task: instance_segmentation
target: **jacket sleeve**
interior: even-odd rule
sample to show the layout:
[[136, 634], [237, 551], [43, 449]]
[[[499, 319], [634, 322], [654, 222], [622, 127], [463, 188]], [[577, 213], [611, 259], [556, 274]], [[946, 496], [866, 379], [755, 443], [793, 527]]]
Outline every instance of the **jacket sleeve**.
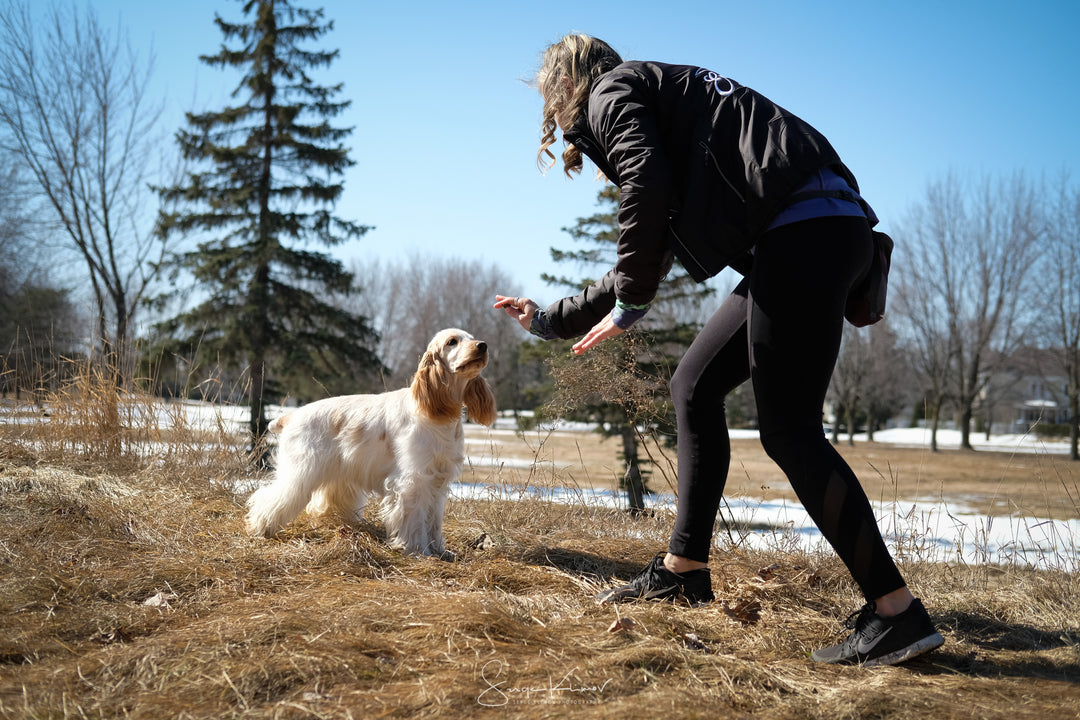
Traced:
[[590, 97], [588, 109], [589, 126], [602, 152], [617, 175], [620, 192], [617, 218], [619, 227], [615, 284], [615, 293], [619, 301], [629, 305], [646, 305], [653, 300], [660, 282], [670, 267], [670, 252], [668, 232], [671, 188], [670, 167], [653, 111], [652, 92], [637, 73], [628, 69], [616, 69], [599, 79]]
[[612, 269], [599, 280], [576, 296], [564, 298], [552, 304], [544, 311], [547, 325], [556, 336], [566, 339], [582, 336], [611, 312], [616, 300], [615, 290], [616, 270]]

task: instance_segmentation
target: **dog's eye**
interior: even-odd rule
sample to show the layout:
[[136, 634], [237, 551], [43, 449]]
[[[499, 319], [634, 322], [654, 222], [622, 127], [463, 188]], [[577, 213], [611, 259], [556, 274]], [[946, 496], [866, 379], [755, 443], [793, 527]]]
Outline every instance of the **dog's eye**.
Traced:
[[447, 345], [451, 347], [456, 345], [457, 343], [458, 345], [458, 339], [456, 338], [452, 338], [448, 340]]

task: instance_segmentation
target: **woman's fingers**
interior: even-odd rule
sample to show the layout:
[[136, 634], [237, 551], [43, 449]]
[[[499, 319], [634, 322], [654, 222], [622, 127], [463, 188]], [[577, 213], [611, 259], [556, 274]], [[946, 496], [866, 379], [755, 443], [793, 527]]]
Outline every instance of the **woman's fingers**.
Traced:
[[574, 345], [572, 349], [575, 354], [580, 354], [597, 345], [604, 340], [620, 334], [625, 331], [616, 326], [609, 315], [603, 320], [592, 328], [579, 342]]
[[502, 309], [511, 317], [518, 321], [524, 329], [529, 330], [532, 318], [536, 310], [539, 306], [530, 299], [506, 296], [496, 295], [496, 301], [494, 305], [494, 309]]

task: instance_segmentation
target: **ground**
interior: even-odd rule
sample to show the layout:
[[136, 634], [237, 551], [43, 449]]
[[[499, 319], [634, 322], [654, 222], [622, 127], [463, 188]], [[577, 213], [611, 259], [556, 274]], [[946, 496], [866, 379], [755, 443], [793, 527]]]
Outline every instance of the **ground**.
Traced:
[[[386, 548], [377, 517], [351, 525], [315, 528], [301, 519], [274, 540], [250, 538], [243, 531], [244, 499], [256, 477], [223, 469], [221, 458], [196, 458], [179, 451], [151, 465], [78, 461], [13, 442], [0, 442], [0, 717], [260, 718], [462, 717], [491, 713], [501, 717], [970, 718], [1080, 718], [1080, 584], [1074, 567], [1032, 569], [1017, 565], [927, 562], [911, 554], [900, 565], [948, 642], [941, 650], [900, 667], [872, 669], [815, 665], [806, 653], [843, 636], [842, 620], [862, 604], [842, 567], [827, 552], [805, 552], [776, 531], [771, 547], [753, 546], [745, 536], [721, 537], [711, 562], [716, 603], [696, 609], [669, 603], [597, 607], [593, 594], [640, 569], [665, 542], [671, 519], [664, 511], [644, 518], [594, 505], [469, 497], [449, 502], [447, 542], [459, 555], [455, 563], [398, 554]], [[873, 496], [965, 495], [995, 510], [1077, 518], [1077, 466], [1060, 458], [911, 450], [871, 444], [841, 447]], [[466, 480], [519, 489], [522, 484], [609, 485], [617, 475], [611, 443], [582, 432], [568, 437], [470, 438], [505, 461], [470, 467]], [[760, 497], [789, 492], [754, 441], [737, 441], [730, 492]]]

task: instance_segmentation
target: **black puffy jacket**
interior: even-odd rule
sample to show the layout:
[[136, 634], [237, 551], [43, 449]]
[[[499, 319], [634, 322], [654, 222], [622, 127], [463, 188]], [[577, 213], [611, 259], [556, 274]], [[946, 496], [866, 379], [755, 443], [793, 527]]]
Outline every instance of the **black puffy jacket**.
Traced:
[[581, 295], [559, 301], [546, 309], [550, 326], [561, 338], [582, 335], [612, 309], [616, 298], [630, 305], [645, 305], [652, 300], [675, 255], [694, 279], [700, 282], [731, 265], [738, 265], [792, 193], [823, 167], [831, 167], [857, 191], [857, 182], [826, 138], [807, 123], [751, 89], [703, 68], [628, 60], [602, 76], [593, 84], [586, 108], [563, 137], [597, 165], [600, 171], [620, 188], [618, 259], [614, 269]]

